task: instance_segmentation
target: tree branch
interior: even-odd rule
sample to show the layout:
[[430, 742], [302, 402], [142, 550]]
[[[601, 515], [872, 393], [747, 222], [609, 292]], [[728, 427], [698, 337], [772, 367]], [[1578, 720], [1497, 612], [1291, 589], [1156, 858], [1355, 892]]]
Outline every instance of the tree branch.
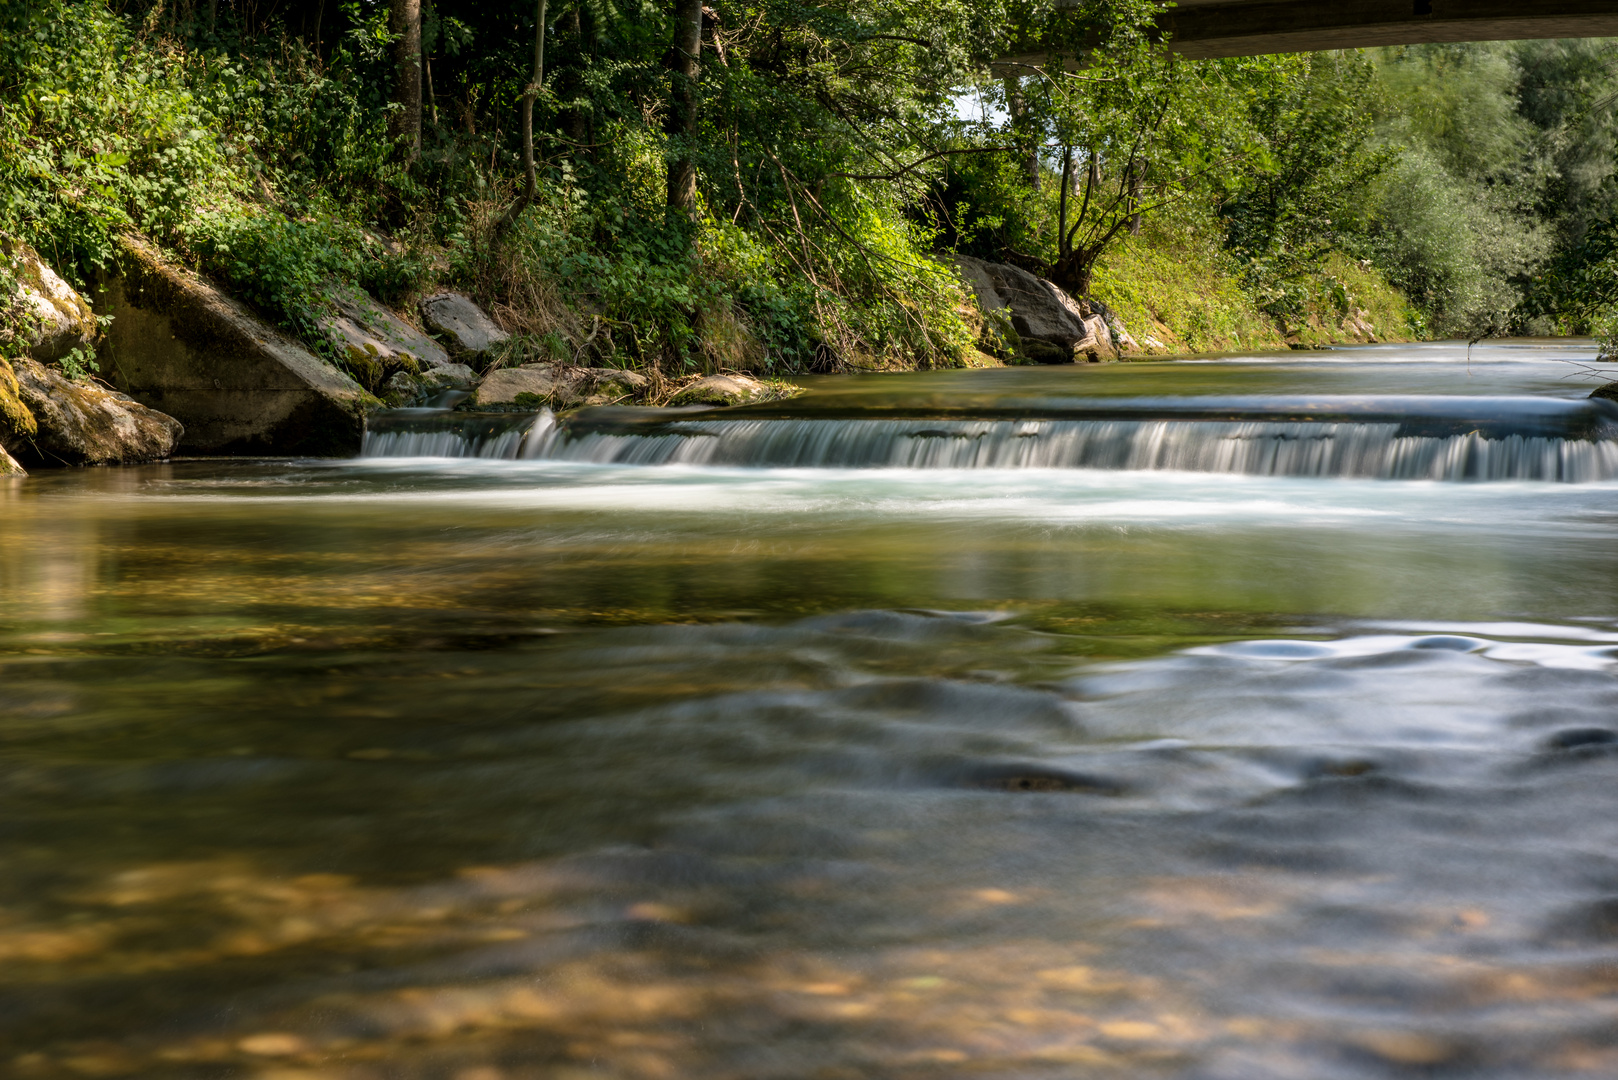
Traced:
[[936, 151], [891, 172], [875, 174], [866, 173], [830, 172], [826, 176], [858, 180], [881, 181], [892, 181], [913, 172], [925, 163], [943, 157], [968, 154], [1008, 152], [1016, 148], [1007, 146], [993, 146], [989, 147], [968, 148]]

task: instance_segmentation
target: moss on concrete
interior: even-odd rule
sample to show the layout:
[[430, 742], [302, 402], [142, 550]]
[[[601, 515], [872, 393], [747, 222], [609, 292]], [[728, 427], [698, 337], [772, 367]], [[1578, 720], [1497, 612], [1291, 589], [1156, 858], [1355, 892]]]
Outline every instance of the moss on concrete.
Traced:
[[0, 357], [0, 436], [12, 435], [30, 437], [37, 433], [36, 420], [26, 405], [21, 401], [18, 381], [10, 364], [4, 357]]

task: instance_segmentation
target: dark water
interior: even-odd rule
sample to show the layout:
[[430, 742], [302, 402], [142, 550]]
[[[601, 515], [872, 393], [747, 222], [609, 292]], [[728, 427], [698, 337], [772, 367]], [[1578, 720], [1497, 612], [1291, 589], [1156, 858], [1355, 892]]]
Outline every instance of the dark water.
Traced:
[[[495, 1078], [1606, 1077], [1618, 1068], [1618, 483], [1428, 481], [1072, 468], [855, 469], [384, 458], [351, 462], [201, 463], [43, 474], [0, 489], [0, 1073], [24, 1077]], [[1081, 379], [1119, 398], [1165, 394], [1431, 394], [1579, 398], [1590, 385], [1563, 379], [1580, 346], [1519, 343], [1472, 352], [1427, 346], [1262, 361], [951, 374], [817, 385], [822, 399], [1058, 397]]]

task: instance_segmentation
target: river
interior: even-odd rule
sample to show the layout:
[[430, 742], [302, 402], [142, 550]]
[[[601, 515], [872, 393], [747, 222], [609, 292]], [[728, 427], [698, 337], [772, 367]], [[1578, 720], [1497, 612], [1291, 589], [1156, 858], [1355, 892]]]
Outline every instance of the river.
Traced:
[[622, 412], [467, 421], [423, 412], [384, 419], [359, 460], [212, 461], [43, 473], [0, 487], [0, 1069], [21, 1076], [375, 1080], [1157, 1077], [1205, 1080], [1618, 1076], [1618, 405], [1589, 402], [1588, 342], [1399, 345], [1184, 362], [812, 379], [804, 398], [742, 414], [648, 420]]

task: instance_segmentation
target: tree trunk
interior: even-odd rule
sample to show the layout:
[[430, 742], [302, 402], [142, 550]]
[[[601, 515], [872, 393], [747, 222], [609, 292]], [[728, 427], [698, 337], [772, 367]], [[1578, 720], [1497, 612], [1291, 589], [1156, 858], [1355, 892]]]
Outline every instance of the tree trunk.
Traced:
[[696, 206], [696, 168], [691, 145], [697, 127], [698, 111], [698, 84], [701, 73], [700, 54], [702, 39], [702, 0], [674, 0], [674, 37], [667, 62], [673, 74], [673, 96], [665, 128], [667, 135], [679, 142], [676, 157], [669, 164], [667, 201], [669, 206], [694, 214]]
[[[523, 161], [525, 173], [525, 193], [517, 197], [497, 221], [494, 228], [494, 243], [497, 247], [502, 238], [525, 208], [533, 203], [537, 196], [537, 174], [534, 135], [534, 110], [544, 81], [544, 41], [546, 30], [547, 0], [537, 0], [533, 78], [525, 89], [521, 106], [521, 123], [523, 138]], [[469, 109], [466, 114], [470, 126], [472, 113]]]
[[531, 204], [537, 196], [537, 176], [534, 147], [533, 122], [534, 109], [543, 85], [544, 73], [544, 42], [546, 30], [547, 0], [537, 0], [533, 77], [522, 100], [523, 151], [525, 175], [525, 191], [522, 207]]
[[1076, 298], [1087, 298], [1093, 282], [1094, 267], [1101, 251], [1079, 246], [1059, 257], [1051, 267], [1048, 277], [1051, 281]]
[[433, 125], [437, 127], [439, 123], [439, 118], [433, 86], [430, 58], [423, 54], [423, 65], [428, 105]]
[[1130, 235], [1135, 236], [1140, 235], [1142, 224], [1142, 216], [1139, 208], [1143, 193], [1148, 163], [1142, 159], [1133, 159], [1128, 168], [1128, 188], [1131, 213], [1129, 228]]
[[408, 139], [407, 162], [414, 163], [419, 156], [421, 147], [422, 91], [422, 45], [421, 0], [391, 0], [391, 29], [395, 36], [398, 77], [395, 100], [400, 108], [394, 115], [391, 134], [397, 139]]

